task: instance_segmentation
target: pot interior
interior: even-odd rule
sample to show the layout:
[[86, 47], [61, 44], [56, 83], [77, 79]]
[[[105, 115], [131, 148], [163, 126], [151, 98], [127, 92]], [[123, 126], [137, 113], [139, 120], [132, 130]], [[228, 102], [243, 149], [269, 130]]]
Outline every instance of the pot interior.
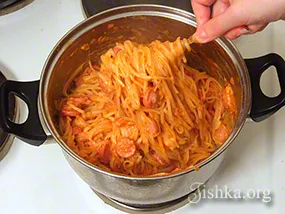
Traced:
[[[42, 76], [42, 94], [44, 115], [47, 124], [54, 137], [60, 141], [60, 137], [57, 131], [57, 123], [58, 113], [55, 108], [55, 100], [59, 99], [62, 95], [63, 87], [73, 73], [81, 66], [88, 66], [89, 59], [93, 63], [99, 63], [102, 54], [118, 42], [129, 40], [139, 43], [149, 43], [157, 39], [163, 41], [169, 40], [174, 41], [177, 37], [188, 38], [195, 32], [195, 22], [194, 18], [191, 14], [178, 10], [169, 8], [149, 7], [130, 7], [125, 14], [122, 9], [110, 11], [94, 17], [89, 18], [67, 34], [58, 44], [48, 59], [45, 69]], [[242, 86], [246, 81], [242, 75], [242, 70], [239, 66], [239, 55], [231, 45], [231, 44], [224, 40], [219, 40], [204, 44], [191, 44], [192, 51], [186, 54], [190, 66], [200, 71], [205, 71], [209, 74], [217, 79], [223, 84], [232, 77], [235, 83], [233, 87], [236, 100], [239, 121], [234, 129], [233, 133], [227, 141], [231, 141], [244, 121], [249, 107], [245, 106], [246, 100], [245, 92]], [[155, 10], [160, 10], [156, 14]]]

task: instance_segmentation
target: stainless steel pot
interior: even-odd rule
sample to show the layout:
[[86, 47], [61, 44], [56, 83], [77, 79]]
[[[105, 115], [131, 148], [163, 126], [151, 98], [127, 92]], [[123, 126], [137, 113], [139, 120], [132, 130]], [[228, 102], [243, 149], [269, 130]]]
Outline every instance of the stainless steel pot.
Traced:
[[[222, 82], [226, 79], [233, 78], [235, 83], [234, 90], [238, 111], [238, 117], [233, 130], [226, 142], [214, 153], [208, 158], [196, 166], [196, 170], [192, 169], [168, 176], [154, 177], [129, 177], [106, 172], [87, 162], [74, 153], [62, 140], [57, 130], [57, 113], [54, 107], [54, 101], [60, 97], [64, 84], [77, 67], [85, 63], [90, 59], [94, 62], [99, 61], [99, 56], [116, 43], [127, 39], [141, 43], [150, 42], [155, 39], [166, 40], [173, 40], [179, 37], [189, 37], [195, 30], [195, 19], [193, 15], [187, 12], [169, 7], [150, 5], [132, 5], [109, 10], [92, 17], [82, 22], [65, 35], [54, 48], [49, 56], [43, 69], [40, 81], [26, 82], [7, 81], [0, 87], [0, 125], [4, 131], [14, 134], [19, 138], [28, 143], [37, 146], [41, 145], [49, 139], [53, 139], [62, 147], [65, 157], [72, 167], [90, 187], [106, 196], [127, 204], [138, 205], [152, 205], [172, 201], [188, 194], [192, 191], [191, 185], [196, 182], [205, 183], [219, 166], [223, 158], [223, 153], [238, 134], [249, 115], [255, 121], [261, 121], [275, 112], [284, 105], [285, 93], [285, 62], [279, 55], [271, 54], [258, 58], [244, 60], [231, 42], [223, 38], [205, 45], [193, 44], [192, 50], [187, 56], [189, 65], [199, 70], [203, 70], [216, 77]], [[262, 93], [259, 83], [261, 74], [272, 65], [276, 67], [282, 92], [277, 97], [269, 98]], [[22, 124], [15, 124], [8, 119], [8, 99], [10, 92], [25, 100], [29, 108], [29, 115], [27, 121]]]

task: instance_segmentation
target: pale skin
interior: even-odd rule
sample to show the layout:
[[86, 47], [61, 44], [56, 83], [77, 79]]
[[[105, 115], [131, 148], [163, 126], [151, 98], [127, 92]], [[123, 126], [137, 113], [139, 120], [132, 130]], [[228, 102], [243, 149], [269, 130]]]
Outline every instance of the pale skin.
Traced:
[[[232, 40], [246, 34], [253, 34], [264, 29], [269, 23], [279, 20], [285, 20], [285, 0], [191, 0], [192, 6], [197, 19], [197, 30], [193, 36], [195, 40], [201, 43], [209, 42], [219, 37], [224, 36], [227, 38]], [[212, 14], [210, 9], [211, 5], [213, 7]]]

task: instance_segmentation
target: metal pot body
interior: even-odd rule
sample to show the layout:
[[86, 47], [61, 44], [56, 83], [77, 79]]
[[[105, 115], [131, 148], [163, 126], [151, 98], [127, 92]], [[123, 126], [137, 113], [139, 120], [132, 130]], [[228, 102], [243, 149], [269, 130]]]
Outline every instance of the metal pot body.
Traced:
[[[197, 170], [192, 170], [181, 175], [158, 178], [132, 178], [103, 173], [87, 165], [65, 146], [57, 132], [56, 121], [56, 112], [53, 108], [53, 103], [61, 94], [63, 84], [81, 64], [90, 60], [94, 63], [98, 62], [100, 55], [117, 43], [129, 40], [140, 43], [147, 43], [156, 39], [173, 41], [178, 37], [189, 37], [195, 30], [195, 20], [192, 14], [176, 9], [158, 6], [130, 6], [104, 12], [91, 18], [71, 31], [59, 44], [48, 60], [42, 75], [40, 89], [41, 113], [45, 116], [44, 120], [47, 124], [51, 132], [64, 148], [65, 157], [71, 166], [92, 189], [106, 196], [127, 204], [138, 205], [149, 205], [165, 203], [182, 197], [190, 193], [195, 183], [205, 183], [217, 169], [223, 159], [223, 155], [217, 155]], [[233, 78], [237, 84], [234, 89], [240, 114], [234, 131], [225, 146], [232, 141], [245, 121], [250, 105], [250, 93], [249, 77], [243, 60], [229, 41], [220, 40], [206, 45], [193, 45], [191, 52], [187, 54], [188, 63], [199, 70], [206, 71], [224, 83], [224, 79]]]
[[82, 164], [65, 152], [63, 153], [68, 162], [77, 174], [94, 190], [108, 197], [129, 205], [136, 207], [147, 206], [153, 206], [175, 200], [187, 195], [195, 190], [200, 185], [206, 183], [208, 179], [212, 176], [219, 166], [224, 158], [223, 154], [200, 169], [185, 174], [181, 176], [169, 177], [162, 179], [141, 180], [139, 179], [127, 179], [104, 174], [96, 171]]
[[[285, 64], [283, 59], [274, 53], [254, 59], [244, 60], [232, 43], [223, 38], [204, 45], [196, 44], [191, 45], [192, 51], [186, 57], [190, 66], [198, 70], [207, 72], [223, 84], [227, 81], [235, 82], [233, 88], [236, 100], [238, 115], [234, 128], [226, 142], [209, 157], [189, 170], [166, 176], [154, 177], [132, 177], [106, 172], [87, 162], [72, 151], [61, 139], [57, 126], [57, 112], [54, 106], [54, 101], [60, 98], [65, 84], [76, 69], [84, 63], [87, 64], [89, 60], [93, 63], [98, 63], [102, 54], [117, 43], [129, 40], [140, 43], [148, 43], [156, 39], [173, 41], [178, 37], [188, 37], [194, 33], [196, 24], [193, 14], [173, 8], [151, 5], [132, 5], [109, 10], [92, 17], [82, 22], [65, 35], [54, 48], [48, 58], [44, 67], [40, 81], [28, 82], [22, 82], [8, 81], [0, 86], [0, 126], [4, 131], [14, 134], [19, 138], [28, 143], [37, 146], [41, 145], [48, 139], [53, 139], [61, 146], [68, 162], [80, 177], [94, 190], [121, 202], [134, 205], [151, 205], [165, 203], [182, 197], [193, 191], [192, 185], [198, 182], [205, 183], [218, 168], [223, 159], [223, 153], [239, 133], [248, 115], [255, 121], [263, 120], [281, 108], [285, 102]], [[276, 66], [282, 93], [274, 98], [269, 98], [262, 94], [259, 83], [260, 76], [271, 65]], [[25, 101], [29, 107], [29, 115], [27, 121], [23, 124], [15, 124], [7, 118], [9, 94], [14, 93]]]

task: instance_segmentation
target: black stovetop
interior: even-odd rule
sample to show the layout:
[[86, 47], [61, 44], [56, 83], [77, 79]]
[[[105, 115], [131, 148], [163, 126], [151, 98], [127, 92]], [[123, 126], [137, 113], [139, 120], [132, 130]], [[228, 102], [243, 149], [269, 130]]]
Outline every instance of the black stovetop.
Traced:
[[135, 4], [153, 4], [169, 6], [174, 7], [188, 11], [192, 12], [192, 8], [191, 5], [190, 0], [82, 0], [83, 7], [85, 12], [88, 17], [105, 10], [119, 6]]
[[2, 9], [10, 6], [18, 2], [21, 2], [23, 0], [0, 0], [0, 9]]

